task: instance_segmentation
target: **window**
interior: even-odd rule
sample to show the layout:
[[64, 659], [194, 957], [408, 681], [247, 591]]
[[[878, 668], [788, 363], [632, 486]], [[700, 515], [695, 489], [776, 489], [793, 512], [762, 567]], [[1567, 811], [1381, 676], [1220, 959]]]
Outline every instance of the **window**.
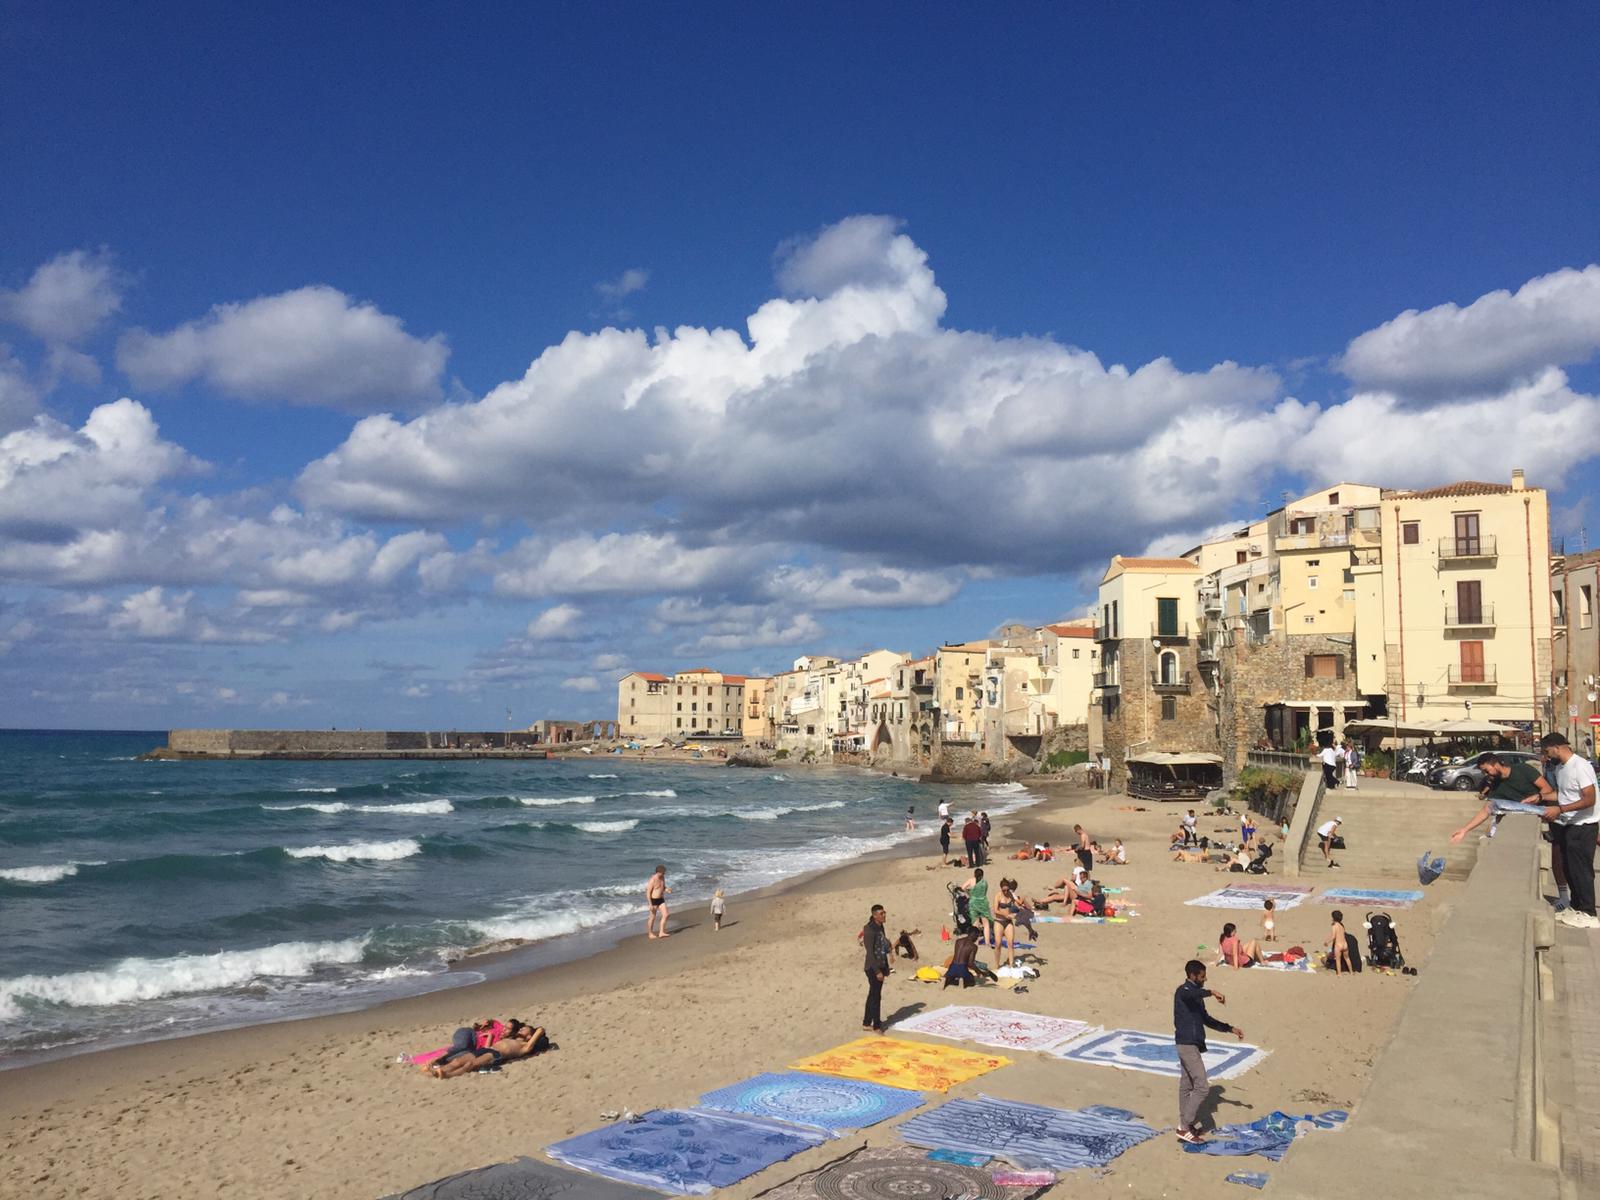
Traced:
[[1159, 597], [1157, 601], [1157, 626], [1159, 636], [1174, 637], [1179, 635], [1178, 612], [1178, 598]]
[[[698, 712], [698, 706], [697, 702], [691, 702], [691, 712]], [[708, 711], [710, 706], [708, 704]]]
[[1343, 657], [1339, 655], [1320, 654], [1322, 655], [1305, 655], [1305, 678], [1343, 679], [1345, 675], [1345, 666]]
[[676, 704], [676, 711], [682, 712], [682, 704], [679, 700]]
[[964, 699], [964, 688], [958, 685], [955, 689], [955, 698], [958, 702]]
[[1481, 582], [1476, 580], [1467, 581], [1463, 580], [1456, 583], [1457, 615], [1457, 624], [1478, 624], [1482, 619]]
[[1356, 594], [1354, 588], [1347, 588], [1342, 593], [1342, 601], [1347, 604], [1355, 602]]
[[1456, 553], [1461, 556], [1477, 556], [1481, 551], [1481, 544], [1478, 513], [1459, 513], [1454, 515]]
[[1236, 564], [1243, 564], [1247, 562], [1248, 558], [1247, 552], [1243, 550], [1238, 550], [1236, 553]]
[[1311, 559], [1306, 561], [1306, 566], [1310, 568], [1320, 567], [1320, 559]]
[[1118, 601], [1113, 600], [1111, 606], [1111, 621], [1110, 636], [1114, 638], [1119, 636]]
[[1590, 628], [1592, 621], [1592, 590], [1590, 585], [1580, 585], [1579, 594], [1579, 622], [1580, 628]]
[[681, 685], [677, 685], [676, 690], [676, 694], [681, 696], [683, 693], [683, 689]]
[[698, 695], [698, 686], [691, 686], [691, 695]]
[[807, 736], [815, 734], [815, 725], [808, 725], [805, 727]]
[[1169, 651], [1161, 653], [1159, 671], [1159, 681], [1163, 684], [1175, 684], [1179, 682], [1179, 670], [1178, 657], [1176, 653]]
[[1317, 590], [1318, 586], [1318, 576], [1309, 576], [1307, 580], [1307, 586], [1309, 590]]
[[1330, 492], [1328, 495], [1328, 502], [1329, 506], [1335, 507], [1339, 505], [1339, 492]]
[[1176, 708], [1177, 702], [1175, 697], [1169, 696], [1164, 696], [1161, 700], [1161, 720], [1174, 720], [1176, 717]]
[[683, 723], [681, 717], [676, 719], [676, 727], [681, 728]]
[[1075, 660], [1079, 659], [1080, 655], [1080, 650], [1076, 648], [1072, 649], [1072, 658]]
[[1091, 648], [1090, 652], [1091, 660], [1092, 662], [1097, 658], [1098, 654], [1096, 649]]
[[1298, 517], [1292, 519], [1290, 523], [1290, 535], [1308, 535], [1314, 533], [1314, 519], [1307, 517]]
[[1553, 617], [1555, 624], [1563, 626], [1566, 622], [1566, 617], [1563, 591], [1552, 591]]
[[1483, 641], [1462, 641], [1460, 645], [1460, 679], [1462, 683], [1485, 683], [1484, 645]]
[[1418, 522], [1406, 522], [1401, 524], [1401, 540], [1404, 545], [1415, 545], [1420, 543], [1420, 531]]

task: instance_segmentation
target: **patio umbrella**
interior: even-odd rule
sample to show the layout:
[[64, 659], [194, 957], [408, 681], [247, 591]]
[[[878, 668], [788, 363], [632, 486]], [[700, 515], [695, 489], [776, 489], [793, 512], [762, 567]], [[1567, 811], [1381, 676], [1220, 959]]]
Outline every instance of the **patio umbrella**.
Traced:
[[1429, 737], [1435, 734], [1437, 727], [1430, 725], [1421, 725], [1405, 721], [1395, 722], [1379, 718], [1370, 718], [1347, 722], [1344, 726], [1344, 732], [1348, 734], [1374, 734], [1393, 737]]
[[1467, 737], [1500, 735], [1510, 737], [1515, 736], [1519, 731], [1513, 727], [1482, 720], [1462, 719], [1441, 724], [1434, 727], [1432, 732], [1437, 735], [1463, 736]]

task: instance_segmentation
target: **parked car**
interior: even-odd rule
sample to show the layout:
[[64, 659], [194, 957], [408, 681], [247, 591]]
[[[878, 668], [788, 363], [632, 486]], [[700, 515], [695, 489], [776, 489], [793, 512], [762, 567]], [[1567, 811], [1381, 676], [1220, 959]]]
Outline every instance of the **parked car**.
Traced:
[[1482, 760], [1491, 753], [1507, 761], [1524, 761], [1539, 765], [1538, 757], [1530, 753], [1518, 751], [1484, 751], [1458, 762], [1445, 764], [1433, 770], [1428, 777], [1428, 784], [1435, 789], [1472, 791], [1481, 790], [1486, 782], [1481, 766]]

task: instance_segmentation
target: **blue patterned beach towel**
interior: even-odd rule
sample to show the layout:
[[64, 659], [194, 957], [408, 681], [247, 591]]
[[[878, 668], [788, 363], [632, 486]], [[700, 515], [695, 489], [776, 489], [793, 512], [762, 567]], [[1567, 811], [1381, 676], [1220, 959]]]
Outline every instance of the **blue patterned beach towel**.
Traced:
[[[1052, 1056], [1075, 1061], [1177, 1077], [1181, 1072], [1173, 1034], [1152, 1034], [1131, 1030], [1120, 1029], [1094, 1033], [1048, 1051]], [[1203, 1056], [1211, 1080], [1230, 1079], [1253, 1067], [1265, 1058], [1268, 1052], [1250, 1044], [1219, 1041], [1210, 1045]]]
[[1317, 1130], [1327, 1131], [1342, 1128], [1349, 1115], [1343, 1110], [1330, 1110], [1324, 1113], [1294, 1116], [1277, 1111], [1254, 1122], [1221, 1126], [1214, 1130], [1203, 1144], [1186, 1144], [1185, 1151], [1218, 1156], [1242, 1156], [1256, 1154], [1274, 1161], [1281, 1161], [1287, 1149], [1296, 1138]]
[[703, 1194], [732, 1184], [829, 1139], [822, 1131], [744, 1116], [699, 1110], [657, 1110], [645, 1114], [638, 1122], [612, 1124], [551, 1145], [545, 1150], [554, 1160], [602, 1176], [677, 1194]]
[[798, 1124], [833, 1132], [869, 1126], [921, 1106], [926, 1101], [923, 1093], [869, 1082], [802, 1072], [764, 1073], [742, 1082], [709, 1092], [700, 1098], [700, 1107]]
[[1346, 888], [1331, 888], [1325, 890], [1319, 900], [1321, 904], [1368, 905], [1379, 907], [1405, 907], [1424, 899], [1424, 892], [1417, 890], [1385, 890]]
[[897, 1128], [901, 1136], [913, 1145], [988, 1154], [1023, 1167], [1039, 1167], [1061, 1170], [1103, 1166], [1134, 1146], [1156, 1136], [1156, 1130], [1138, 1120], [1082, 1111], [1059, 1109], [981, 1096], [976, 1099], [956, 1099], [910, 1119]]

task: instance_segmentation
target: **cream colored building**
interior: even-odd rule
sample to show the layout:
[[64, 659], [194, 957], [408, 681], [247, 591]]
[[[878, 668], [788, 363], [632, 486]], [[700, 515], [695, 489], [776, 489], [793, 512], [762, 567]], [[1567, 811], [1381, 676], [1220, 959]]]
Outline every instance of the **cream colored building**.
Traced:
[[777, 747], [797, 756], [808, 752], [821, 758], [831, 752], [833, 722], [838, 711], [842, 674], [839, 659], [813, 654], [796, 659], [792, 670], [773, 677], [776, 688], [774, 703]]
[[744, 686], [744, 711], [742, 727], [742, 735], [745, 742], [760, 745], [770, 745], [775, 742], [776, 726], [772, 705], [773, 679], [761, 677], [747, 677]]
[[975, 742], [981, 739], [984, 673], [987, 665], [987, 653], [993, 643], [987, 640], [941, 645], [934, 654], [937, 704], [943, 739], [950, 742]]
[[1031, 681], [1030, 714], [1035, 734], [1062, 725], [1084, 724], [1088, 723], [1093, 687], [1093, 677], [1098, 667], [1098, 645], [1095, 640], [1094, 617], [1042, 627], [1040, 631], [1041, 648], [1035, 680]]
[[1400, 720], [1415, 723], [1470, 718], [1540, 728], [1550, 719], [1552, 636], [1548, 501], [1544, 489], [1527, 487], [1522, 470], [1514, 470], [1509, 484], [1468, 481], [1422, 491], [1384, 491], [1380, 505], [1383, 664], [1390, 708]]
[[668, 676], [657, 673], [636, 671], [622, 677], [618, 684], [618, 727], [620, 737], [646, 742], [671, 737], [673, 732], [671, 682]]

